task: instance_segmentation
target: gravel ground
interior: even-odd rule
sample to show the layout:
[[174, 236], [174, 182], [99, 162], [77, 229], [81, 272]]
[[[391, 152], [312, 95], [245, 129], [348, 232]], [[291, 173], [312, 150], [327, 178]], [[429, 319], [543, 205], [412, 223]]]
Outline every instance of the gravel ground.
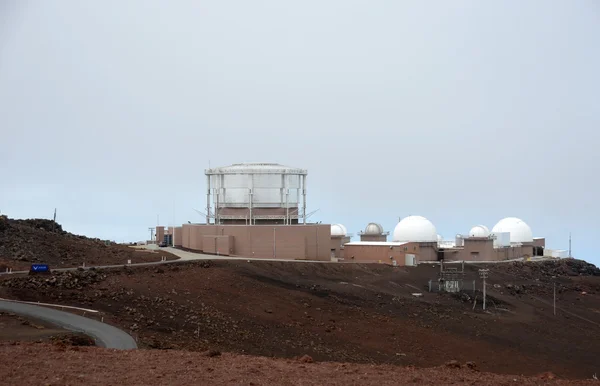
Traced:
[[[552, 298], [546, 294], [549, 283], [507, 276], [508, 281], [498, 273], [488, 280], [488, 311], [473, 307], [473, 297], [481, 299], [481, 294], [463, 293], [460, 297], [426, 292], [420, 297], [411, 296], [440, 270], [434, 266], [423, 265], [410, 270], [379, 265], [225, 261], [214, 260], [155, 267], [142, 267], [58, 274], [49, 277], [26, 276], [0, 279], [0, 297], [54, 303], [90, 308], [100, 311], [105, 322], [121, 328], [136, 338], [140, 348], [201, 351], [212, 349], [243, 355], [290, 358], [307, 354], [317, 361], [346, 362], [404, 366], [412, 365], [419, 368], [439, 366], [452, 359], [462, 362], [475, 361], [481, 371], [502, 374], [523, 374], [529, 377], [550, 370], [563, 379], [586, 379], [600, 372], [597, 360], [600, 348], [597, 331], [600, 300], [595, 289], [600, 278], [596, 276], [565, 278], [558, 290], [557, 316], [552, 313]], [[471, 280], [478, 276], [476, 267], [468, 267]], [[509, 292], [519, 284], [520, 293]]]
[[539, 384], [568, 385], [599, 384], [595, 381], [559, 380], [549, 373], [531, 377], [483, 373], [460, 365], [420, 369], [393, 366], [337, 363], [312, 363], [309, 357], [292, 360], [276, 359], [229, 354], [155, 350], [120, 351], [85, 347], [70, 347], [23, 343], [18, 345], [0, 345], [0, 361], [4, 368], [0, 384], [13, 385], [105, 385], [113, 384], [142, 385], [186, 385], [195, 384], [218, 385], [398, 385], [436, 385], [445, 384], [494, 385], [535, 385]]

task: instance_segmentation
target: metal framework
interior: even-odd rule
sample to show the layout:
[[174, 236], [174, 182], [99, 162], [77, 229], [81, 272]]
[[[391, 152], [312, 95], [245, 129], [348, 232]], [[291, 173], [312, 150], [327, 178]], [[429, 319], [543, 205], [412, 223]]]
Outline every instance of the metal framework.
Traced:
[[[292, 220], [302, 221], [303, 225], [307, 223], [307, 219], [313, 212], [307, 215], [306, 181], [307, 171], [303, 169], [285, 167], [281, 165], [273, 164], [240, 164], [227, 167], [205, 170], [207, 191], [206, 218], [206, 224], [221, 224], [223, 220], [246, 220], [246, 224], [255, 225], [256, 221], [281, 220], [287, 225], [292, 224]], [[281, 176], [281, 184], [266, 188], [274, 191], [279, 190], [280, 202], [266, 205], [258, 203], [255, 199], [255, 176], [262, 175]], [[219, 197], [224, 197], [227, 189], [224, 182], [225, 175], [244, 175], [248, 177], [249, 186], [245, 188], [236, 187], [235, 190], [248, 190], [244, 195], [248, 200], [243, 202], [219, 202]], [[256, 208], [285, 208], [285, 214], [277, 215], [255, 215]], [[248, 215], [230, 215], [221, 213], [222, 208], [248, 209]], [[287, 176], [299, 176], [299, 186], [295, 187], [290, 186]], [[295, 190], [296, 192], [295, 202], [292, 200], [291, 208], [289, 196]], [[303, 198], [300, 202], [300, 192]], [[258, 189], [265, 188], [259, 185]], [[293, 203], [297, 203], [297, 207]]]
[[442, 260], [440, 267], [440, 271], [438, 279], [439, 287], [447, 292], [459, 292], [463, 286], [463, 282], [465, 274], [464, 267], [464, 261], [462, 262], [460, 271], [458, 268], [450, 267], [445, 267]]

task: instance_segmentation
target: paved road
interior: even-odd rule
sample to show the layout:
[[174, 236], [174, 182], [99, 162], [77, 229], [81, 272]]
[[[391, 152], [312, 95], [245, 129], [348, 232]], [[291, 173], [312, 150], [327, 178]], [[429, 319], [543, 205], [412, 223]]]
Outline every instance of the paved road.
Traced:
[[334, 261], [329, 260], [325, 261], [313, 260], [289, 259], [267, 258], [258, 258], [233, 256], [213, 255], [195, 252], [186, 251], [171, 247], [160, 248], [178, 257], [178, 260], [172, 260], [169, 262], [178, 261], [209, 260], [222, 260], [265, 261], [293, 262], [298, 263], [333, 263]]
[[107, 324], [81, 316], [61, 311], [38, 306], [7, 301], [0, 301], [0, 311], [9, 312], [42, 320], [72, 331], [82, 332], [95, 339], [98, 346], [117, 349], [136, 349], [137, 345], [134, 339], [129, 335], [123, 331]]

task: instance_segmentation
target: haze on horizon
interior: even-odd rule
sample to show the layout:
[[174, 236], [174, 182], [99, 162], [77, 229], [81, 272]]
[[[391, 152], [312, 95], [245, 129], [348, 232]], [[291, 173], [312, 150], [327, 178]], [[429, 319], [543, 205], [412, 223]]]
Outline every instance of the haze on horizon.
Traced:
[[205, 204], [205, 168], [247, 161], [268, 161], [308, 169], [308, 210], [320, 209], [310, 220], [344, 224], [354, 235], [372, 220], [392, 231], [399, 218], [418, 213], [430, 219], [447, 239], [481, 222], [491, 228], [501, 217], [516, 216], [530, 224], [536, 236], [546, 236], [549, 249], [568, 249], [569, 231], [573, 233], [573, 255], [600, 264], [595, 248], [598, 227], [600, 184], [596, 177], [599, 168], [600, 122], [600, 3], [592, 0], [460, 1], [232, 1], [104, 1], [100, 2], [0, 0], [0, 129], [2, 133], [0, 211], [12, 217], [50, 217], [58, 207], [58, 220], [67, 231], [120, 241], [144, 240], [159, 214], [163, 226], [204, 220], [192, 210]]

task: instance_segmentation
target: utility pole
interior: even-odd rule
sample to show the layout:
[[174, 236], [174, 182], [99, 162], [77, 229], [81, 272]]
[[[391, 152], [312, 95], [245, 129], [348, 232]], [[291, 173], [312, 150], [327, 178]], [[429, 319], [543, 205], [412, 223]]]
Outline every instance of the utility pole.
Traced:
[[483, 310], [487, 309], [486, 308], [486, 280], [488, 276], [489, 270], [490, 269], [478, 269], [480, 276], [483, 280]]
[[571, 231], [569, 234], [569, 255], [568, 255], [570, 259], [572, 257], [572, 253], [571, 244], [572, 246]]
[[154, 236], [153, 238], [155, 228], [151, 227], [148, 228], [148, 229], [150, 232], [150, 237], [151, 235], [150, 240], [151, 242], [154, 241]]
[[553, 295], [553, 302], [554, 316], [556, 316], [556, 282], [554, 282]]

